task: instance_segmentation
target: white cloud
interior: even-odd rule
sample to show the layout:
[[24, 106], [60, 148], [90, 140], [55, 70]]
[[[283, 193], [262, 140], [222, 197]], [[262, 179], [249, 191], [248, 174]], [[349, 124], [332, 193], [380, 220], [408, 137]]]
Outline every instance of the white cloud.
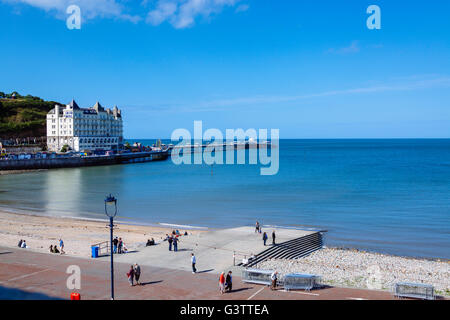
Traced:
[[269, 104], [282, 104], [310, 99], [346, 95], [358, 95], [391, 92], [398, 92], [420, 90], [431, 88], [450, 88], [450, 77], [445, 75], [416, 75], [414, 76], [404, 77], [375, 85], [363, 87], [359, 87], [347, 89], [341, 89], [298, 95], [273, 96], [263, 95], [251, 96], [216, 100], [202, 101], [195, 103], [167, 103], [159, 105], [160, 110], [170, 111], [197, 112], [224, 110], [235, 107], [240, 107], [244, 106], [251, 107], [258, 107]]
[[[138, 16], [125, 13], [124, 7], [120, 1], [121, 0], [0, 0], [3, 2], [13, 4], [25, 4], [42, 9], [49, 12], [55, 12], [58, 18], [63, 18], [67, 17], [66, 10], [68, 6], [74, 4], [79, 6], [81, 10], [83, 19], [86, 20], [98, 17], [105, 18], [117, 18], [134, 22], [138, 22], [141, 18]], [[123, 1], [127, 3], [127, 0]]]
[[238, 6], [235, 11], [237, 13], [248, 11], [247, 10], [251, 7], [247, 4], [242, 4]]
[[178, 29], [189, 27], [195, 24], [195, 19], [200, 16], [209, 17], [213, 14], [221, 12], [224, 7], [233, 7], [241, 0], [158, 0], [154, 9], [149, 12], [147, 18], [147, 22], [153, 25], [159, 25], [168, 20], [168, 22]]
[[346, 54], [357, 53], [360, 51], [359, 42], [355, 40], [349, 46], [341, 48], [332, 48], [328, 50], [328, 54], [329, 53]]

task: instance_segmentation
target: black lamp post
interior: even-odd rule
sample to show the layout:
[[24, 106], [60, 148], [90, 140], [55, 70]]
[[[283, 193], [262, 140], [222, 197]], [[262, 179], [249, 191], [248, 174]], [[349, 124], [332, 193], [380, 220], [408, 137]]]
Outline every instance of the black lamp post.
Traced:
[[111, 194], [105, 198], [105, 214], [109, 217], [110, 221], [110, 238], [111, 272], [111, 300], [114, 300], [114, 277], [113, 256], [114, 252], [113, 251], [113, 220], [117, 213], [117, 200], [118, 199], [114, 198]]

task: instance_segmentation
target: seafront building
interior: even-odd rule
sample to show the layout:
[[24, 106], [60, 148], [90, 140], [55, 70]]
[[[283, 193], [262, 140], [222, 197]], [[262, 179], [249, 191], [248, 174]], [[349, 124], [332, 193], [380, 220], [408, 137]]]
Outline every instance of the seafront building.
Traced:
[[77, 151], [92, 150], [116, 150], [123, 142], [123, 128], [121, 112], [116, 106], [112, 109], [104, 109], [98, 101], [92, 108], [80, 108], [74, 100], [70, 102], [65, 107], [58, 105], [47, 113], [47, 146], [49, 151], [60, 151], [66, 144], [72, 150]]

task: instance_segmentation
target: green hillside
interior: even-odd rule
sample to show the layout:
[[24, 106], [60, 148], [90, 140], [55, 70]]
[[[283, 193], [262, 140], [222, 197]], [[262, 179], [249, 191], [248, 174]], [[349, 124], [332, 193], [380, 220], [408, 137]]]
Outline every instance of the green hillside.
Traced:
[[[6, 94], [0, 91], [0, 138], [5, 139], [13, 138], [34, 137], [46, 136], [46, 115], [55, 105], [60, 103], [50, 101], [46, 101], [38, 97], [30, 96], [32, 95], [23, 96], [16, 92]], [[14, 93], [15, 93], [17, 99], [11, 99]]]

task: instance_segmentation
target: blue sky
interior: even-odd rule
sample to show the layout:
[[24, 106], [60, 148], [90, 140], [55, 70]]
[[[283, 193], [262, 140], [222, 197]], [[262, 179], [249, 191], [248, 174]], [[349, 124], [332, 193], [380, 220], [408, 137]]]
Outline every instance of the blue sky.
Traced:
[[[450, 0], [414, 1], [344, 1], [194, 0], [0, 0], [0, 91], [16, 91], [66, 103], [74, 97], [82, 107], [92, 106], [98, 99], [107, 108], [117, 104], [124, 112], [126, 138], [167, 138], [175, 128], [193, 129], [193, 120], [203, 120], [204, 128], [279, 128], [281, 138], [413, 138], [450, 137]], [[81, 30], [69, 30], [66, 26], [66, 8], [73, 2], [81, 7], [82, 21]], [[366, 27], [367, 7], [376, 3], [381, 9], [381, 30], [370, 30]]]

